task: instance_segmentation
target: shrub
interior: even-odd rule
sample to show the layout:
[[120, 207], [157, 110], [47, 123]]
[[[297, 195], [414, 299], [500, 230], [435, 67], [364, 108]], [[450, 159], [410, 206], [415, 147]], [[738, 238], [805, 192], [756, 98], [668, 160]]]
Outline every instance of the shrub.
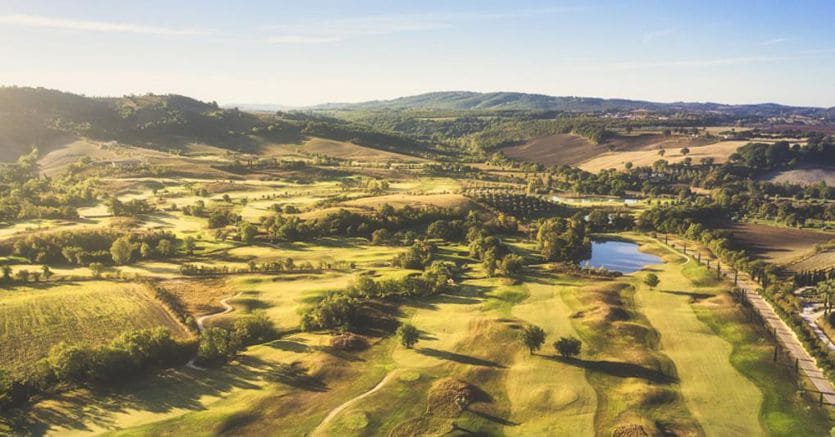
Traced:
[[278, 334], [272, 323], [266, 315], [262, 312], [258, 311], [251, 316], [237, 319], [234, 324], [233, 328], [235, 335], [239, 338], [243, 345], [249, 345], [267, 342], [276, 338]]
[[401, 344], [407, 348], [411, 349], [419, 340], [419, 332], [417, 328], [413, 325], [409, 323], [404, 323], [399, 327], [397, 331], [397, 335]]
[[337, 335], [331, 338], [330, 343], [333, 348], [345, 351], [357, 351], [365, 349], [368, 347], [368, 342], [364, 337], [351, 333], [342, 333], [344, 334]]
[[558, 341], [554, 342], [553, 346], [560, 355], [564, 357], [573, 357], [579, 355], [581, 351], [582, 344], [580, 340], [574, 337], [561, 337]]
[[203, 363], [214, 364], [226, 362], [232, 359], [242, 348], [241, 340], [231, 331], [217, 327], [207, 328], [201, 335], [198, 350], [198, 360]]

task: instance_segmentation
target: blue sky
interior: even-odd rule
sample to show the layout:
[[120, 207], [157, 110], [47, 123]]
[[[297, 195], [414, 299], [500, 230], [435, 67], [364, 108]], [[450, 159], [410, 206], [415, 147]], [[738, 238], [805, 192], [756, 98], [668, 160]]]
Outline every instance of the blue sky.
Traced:
[[712, 101], [730, 103], [775, 102], [800, 105], [835, 106], [835, 1], [611, 1], [607, 2], [483, 1], [242, 1], [236, 2], [194, 1], [74, 1], [0, 0], [0, 84], [42, 86], [92, 95], [119, 95], [133, 93], [178, 93], [223, 103], [268, 103], [294, 105], [387, 98], [440, 90], [517, 91], [561, 95], [616, 97], [664, 101]]

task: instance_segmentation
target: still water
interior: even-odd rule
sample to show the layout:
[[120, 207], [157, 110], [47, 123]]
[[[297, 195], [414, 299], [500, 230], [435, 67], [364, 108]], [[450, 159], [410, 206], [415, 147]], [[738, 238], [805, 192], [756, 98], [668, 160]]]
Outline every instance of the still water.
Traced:
[[592, 242], [592, 255], [590, 259], [582, 261], [581, 265], [594, 268], [604, 267], [608, 270], [613, 271], [617, 271], [626, 274], [640, 270], [648, 265], [661, 263], [663, 261], [659, 257], [639, 251], [639, 246], [634, 243], [609, 240], [611, 241], [600, 241]]

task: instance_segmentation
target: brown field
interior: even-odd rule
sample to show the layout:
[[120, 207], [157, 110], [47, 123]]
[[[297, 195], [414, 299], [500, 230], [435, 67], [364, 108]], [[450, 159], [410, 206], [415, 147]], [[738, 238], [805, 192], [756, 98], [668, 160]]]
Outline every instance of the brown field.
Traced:
[[740, 224], [732, 227], [734, 240], [746, 246], [749, 252], [758, 257], [779, 265], [786, 265], [803, 257], [811, 255], [815, 249], [816, 244], [825, 243], [834, 238], [835, 234], [816, 231], [779, 227], [757, 224]]
[[[607, 152], [595, 158], [582, 163], [578, 166], [586, 171], [595, 172], [610, 168], [623, 169], [626, 162], [631, 162], [636, 166], [649, 166], [660, 158], [672, 163], [681, 162], [686, 157], [679, 152], [683, 145], [668, 147], [669, 142], [662, 145], [666, 151], [665, 156], [658, 155], [658, 144], [651, 148], [633, 151], [623, 151]], [[748, 141], [725, 141], [706, 145], [694, 146], [687, 146], [691, 152], [686, 156], [691, 158], [694, 163], [698, 163], [702, 157], [712, 157], [716, 163], [722, 163], [741, 146], [748, 143]]]
[[538, 138], [523, 144], [502, 149], [503, 153], [510, 158], [539, 163], [548, 166], [562, 164], [574, 164], [601, 154], [608, 150], [606, 146], [594, 144], [584, 137], [570, 134], [557, 134]]
[[162, 281], [159, 285], [179, 298], [183, 305], [186, 311], [195, 316], [207, 314], [219, 311], [223, 309], [219, 301], [235, 294], [236, 292], [227, 287], [225, 279], [221, 278], [206, 278], [204, 279], [174, 279]]
[[798, 262], [788, 265], [789, 269], [795, 271], [826, 269], [835, 267], [835, 250], [828, 251], [815, 254]]
[[468, 209], [472, 209], [477, 207], [475, 203], [465, 196], [458, 194], [440, 194], [414, 195], [395, 194], [389, 195], [362, 198], [346, 201], [341, 204], [349, 207], [366, 208], [376, 209], [385, 204], [389, 204], [395, 208], [401, 208], [407, 206], [421, 207], [424, 206], [437, 206], [447, 208]]
[[267, 156], [301, 156], [313, 154], [318, 154], [343, 159], [366, 161], [423, 161], [422, 158], [367, 147], [348, 142], [330, 140], [314, 137], [301, 144], [269, 144], [262, 146], [261, 153]]
[[825, 181], [828, 186], [835, 186], [835, 168], [827, 167], [822, 168], [807, 168], [797, 169], [775, 172], [767, 175], [764, 179], [771, 182], [780, 183], [788, 182], [792, 184], [807, 185], [815, 185]]
[[[622, 166], [623, 161], [618, 163], [618, 157], [631, 153], [650, 156], [656, 153], [659, 147], [676, 151], [685, 146], [693, 149], [703, 145], [707, 140], [682, 136], [667, 137], [661, 134], [649, 133], [622, 135], [603, 144], [595, 144], [581, 136], [569, 134], [560, 134], [537, 138], [521, 145], [509, 147], [502, 150], [505, 155], [511, 158], [532, 162], [541, 163], [547, 166], [556, 165], [584, 165], [589, 162], [596, 162], [601, 158], [603, 164], [592, 164], [593, 168], [606, 168]], [[615, 165], [603, 166], [613, 161]], [[613, 152], [608, 151], [610, 147], [614, 148]]]

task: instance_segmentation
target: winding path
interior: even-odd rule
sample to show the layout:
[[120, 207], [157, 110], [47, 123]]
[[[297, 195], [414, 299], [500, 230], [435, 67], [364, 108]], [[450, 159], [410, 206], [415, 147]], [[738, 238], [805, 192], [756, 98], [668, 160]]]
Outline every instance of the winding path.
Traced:
[[387, 374], [379, 383], [369, 390], [351, 399], [331, 410], [318, 426], [312, 431], [311, 436], [317, 436], [324, 435], [324, 430], [329, 423], [340, 413], [357, 402], [381, 389], [396, 373], [396, 371], [392, 371]]
[[[198, 330], [201, 334], [205, 331], [204, 322], [210, 318], [211, 318], [229, 313], [234, 310], [234, 307], [229, 304], [229, 301], [238, 297], [243, 293], [240, 292], [235, 295], [221, 300], [220, 303], [225, 308], [221, 311], [204, 315], [196, 319], [196, 323]], [[206, 370], [206, 369], [196, 365], [195, 362], [197, 358], [196, 354], [186, 365], [190, 368], [196, 370]]]

